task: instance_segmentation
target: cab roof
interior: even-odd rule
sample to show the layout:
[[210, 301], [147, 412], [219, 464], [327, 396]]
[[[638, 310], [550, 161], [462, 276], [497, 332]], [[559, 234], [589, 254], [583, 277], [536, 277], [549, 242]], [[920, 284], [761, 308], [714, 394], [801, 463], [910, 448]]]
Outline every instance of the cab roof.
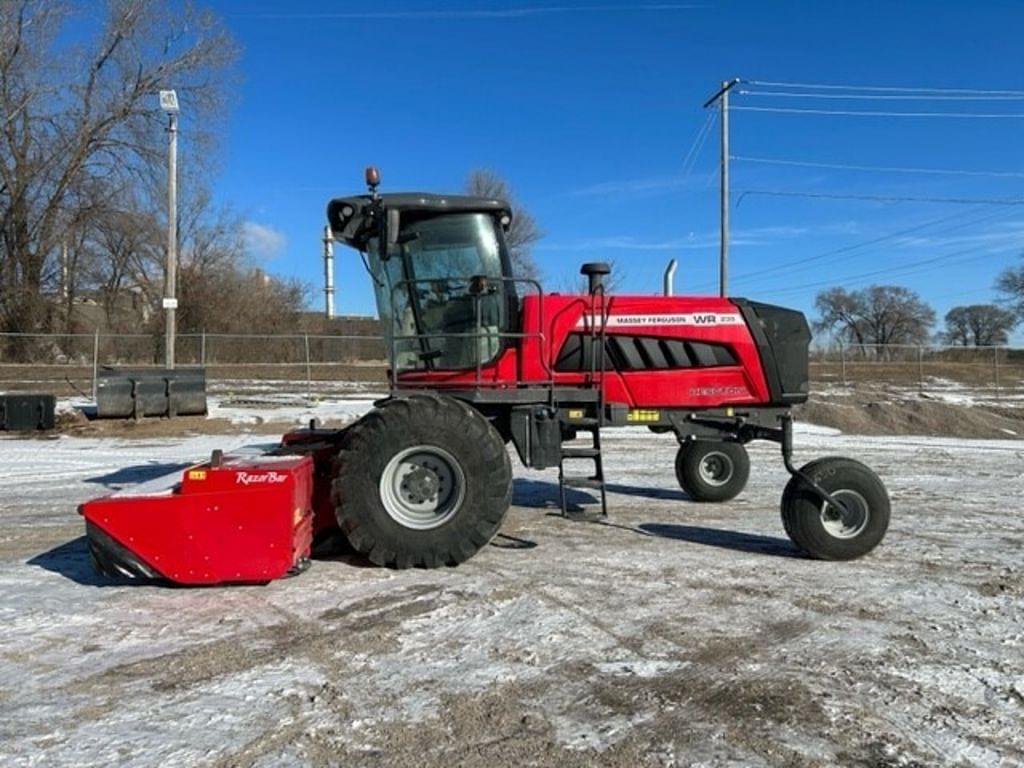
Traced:
[[[401, 212], [426, 213], [486, 213], [511, 216], [511, 208], [507, 202], [499, 199], [472, 196], [435, 194], [413, 192], [409, 193], [386, 193], [379, 196], [380, 203], [384, 209], [395, 209]], [[333, 235], [353, 247], [361, 247], [373, 229], [369, 226], [372, 215], [370, 208], [372, 199], [369, 194], [331, 199], [327, 207], [327, 216]], [[350, 208], [352, 212], [345, 216], [345, 208]]]

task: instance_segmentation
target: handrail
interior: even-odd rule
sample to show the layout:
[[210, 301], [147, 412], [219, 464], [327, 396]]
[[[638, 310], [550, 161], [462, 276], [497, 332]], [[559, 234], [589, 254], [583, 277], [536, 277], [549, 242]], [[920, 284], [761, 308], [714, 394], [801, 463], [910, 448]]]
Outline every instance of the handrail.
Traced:
[[[396, 334], [392, 332], [395, 325], [395, 299], [400, 289], [404, 288], [411, 301], [411, 287], [421, 284], [430, 284], [441, 282], [448, 284], [466, 285], [480, 274], [454, 277], [405, 279], [398, 281], [392, 286], [389, 301], [391, 309], [391, 329], [389, 329], [390, 376], [393, 387], [399, 388], [399, 372], [397, 342], [436, 338], [488, 339], [519, 339], [536, 338], [540, 345], [540, 365], [548, 377], [541, 383], [554, 389], [554, 371], [548, 360], [547, 336], [545, 332], [543, 290], [539, 282], [533, 278], [483, 276], [490, 280], [499, 280], [504, 284], [525, 284], [535, 288], [538, 299], [538, 322], [541, 330], [529, 333], [508, 331], [484, 332], [482, 324], [482, 317], [479, 294], [471, 294], [474, 302], [474, 332], [430, 332], [411, 334]], [[505, 385], [509, 382], [484, 382], [480, 343], [474, 344], [474, 365], [464, 370], [475, 369], [474, 387]], [[516, 385], [536, 383], [519, 378], [518, 367], [522, 365], [520, 360], [517, 367]], [[404, 371], [416, 370], [404, 367]]]

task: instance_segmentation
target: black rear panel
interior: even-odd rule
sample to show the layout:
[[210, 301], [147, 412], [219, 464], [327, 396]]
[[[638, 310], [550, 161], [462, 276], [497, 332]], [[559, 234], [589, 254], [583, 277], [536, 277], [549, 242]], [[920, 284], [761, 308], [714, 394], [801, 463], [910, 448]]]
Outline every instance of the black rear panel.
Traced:
[[757, 343], [772, 399], [772, 404], [787, 405], [806, 402], [809, 393], [808, 352], [811, 336], [805, 316], [800, 311], [736, 298], [734, 302], [741, 311]]

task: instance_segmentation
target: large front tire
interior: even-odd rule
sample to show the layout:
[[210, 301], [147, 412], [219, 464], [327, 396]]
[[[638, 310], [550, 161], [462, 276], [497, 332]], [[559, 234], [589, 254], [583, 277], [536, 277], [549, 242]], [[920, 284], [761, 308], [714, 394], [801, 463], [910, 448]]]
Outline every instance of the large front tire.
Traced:
[[799, 476], [793, 476], [784, 490], [781, 503], [782, 520], [787, 534], [798, 547], [814, 558], [826, 560], [852, 560], [867, 554], [880, 543], [888, 528], [890, 517], [890, 501], [884, 485], [875, 473], [861, 462], [841, 457], [828, 457], [811, 462], [800, 469], [844, 506], [839, 511], [827, 502]]
[[680, 446], [676, 456], [675, 467], [676, 476], [681, 488], [696, 502], [720, 502], [732, 499], [744, 489], [749, 478], [750, 464], [747, 452], [742, 444], [732, 442], [703, 440], [690, 440]]
[[339, 526], [353, 547], [377, 565], [400, 568], [453, 566], [470, 558], [498, 532], [511, 500], [511, 464], [502, 438], [486, 418], [472, 408], [452, 398], [424, 395], [415, 395], [386, 401], [349, 428], [336, 461], [332, 497]]

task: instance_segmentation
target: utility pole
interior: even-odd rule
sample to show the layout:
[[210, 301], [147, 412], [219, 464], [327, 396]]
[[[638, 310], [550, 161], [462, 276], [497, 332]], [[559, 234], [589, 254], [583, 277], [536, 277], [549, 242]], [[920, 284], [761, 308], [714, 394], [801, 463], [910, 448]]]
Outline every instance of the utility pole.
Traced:
[[334, 286], [333, 249], [333, 237], [330, 226], [326, 225], [324, 229], [323, 239], [324, 275], [325, 311], [327, 320], [333, 320], [335, 315], [334, 302], [335, 295]]
[[728, 275], [729, 220], [729, 128], [728, 117], [729, 91], [742, 81], [738, 78], [722, 81], [720, 89], [702, 105], [706, 108], [717, 102], [719, 107], [720, 141], [720, 247], [719, 270], [719, 295], [725, 297], [727, 293]]
[[177, 173], [177, 128], [179, 108], [176, 91], [160, 91], [160, 107], [169, 116], [168, 195], [168, 236], [165, 290], [163, 305], [165, 312], [165, 365], [167, 369], [175, 369], [176, 311], [177, 306], [176, 289], [177, 232], [177, 205], [176, 201]]

